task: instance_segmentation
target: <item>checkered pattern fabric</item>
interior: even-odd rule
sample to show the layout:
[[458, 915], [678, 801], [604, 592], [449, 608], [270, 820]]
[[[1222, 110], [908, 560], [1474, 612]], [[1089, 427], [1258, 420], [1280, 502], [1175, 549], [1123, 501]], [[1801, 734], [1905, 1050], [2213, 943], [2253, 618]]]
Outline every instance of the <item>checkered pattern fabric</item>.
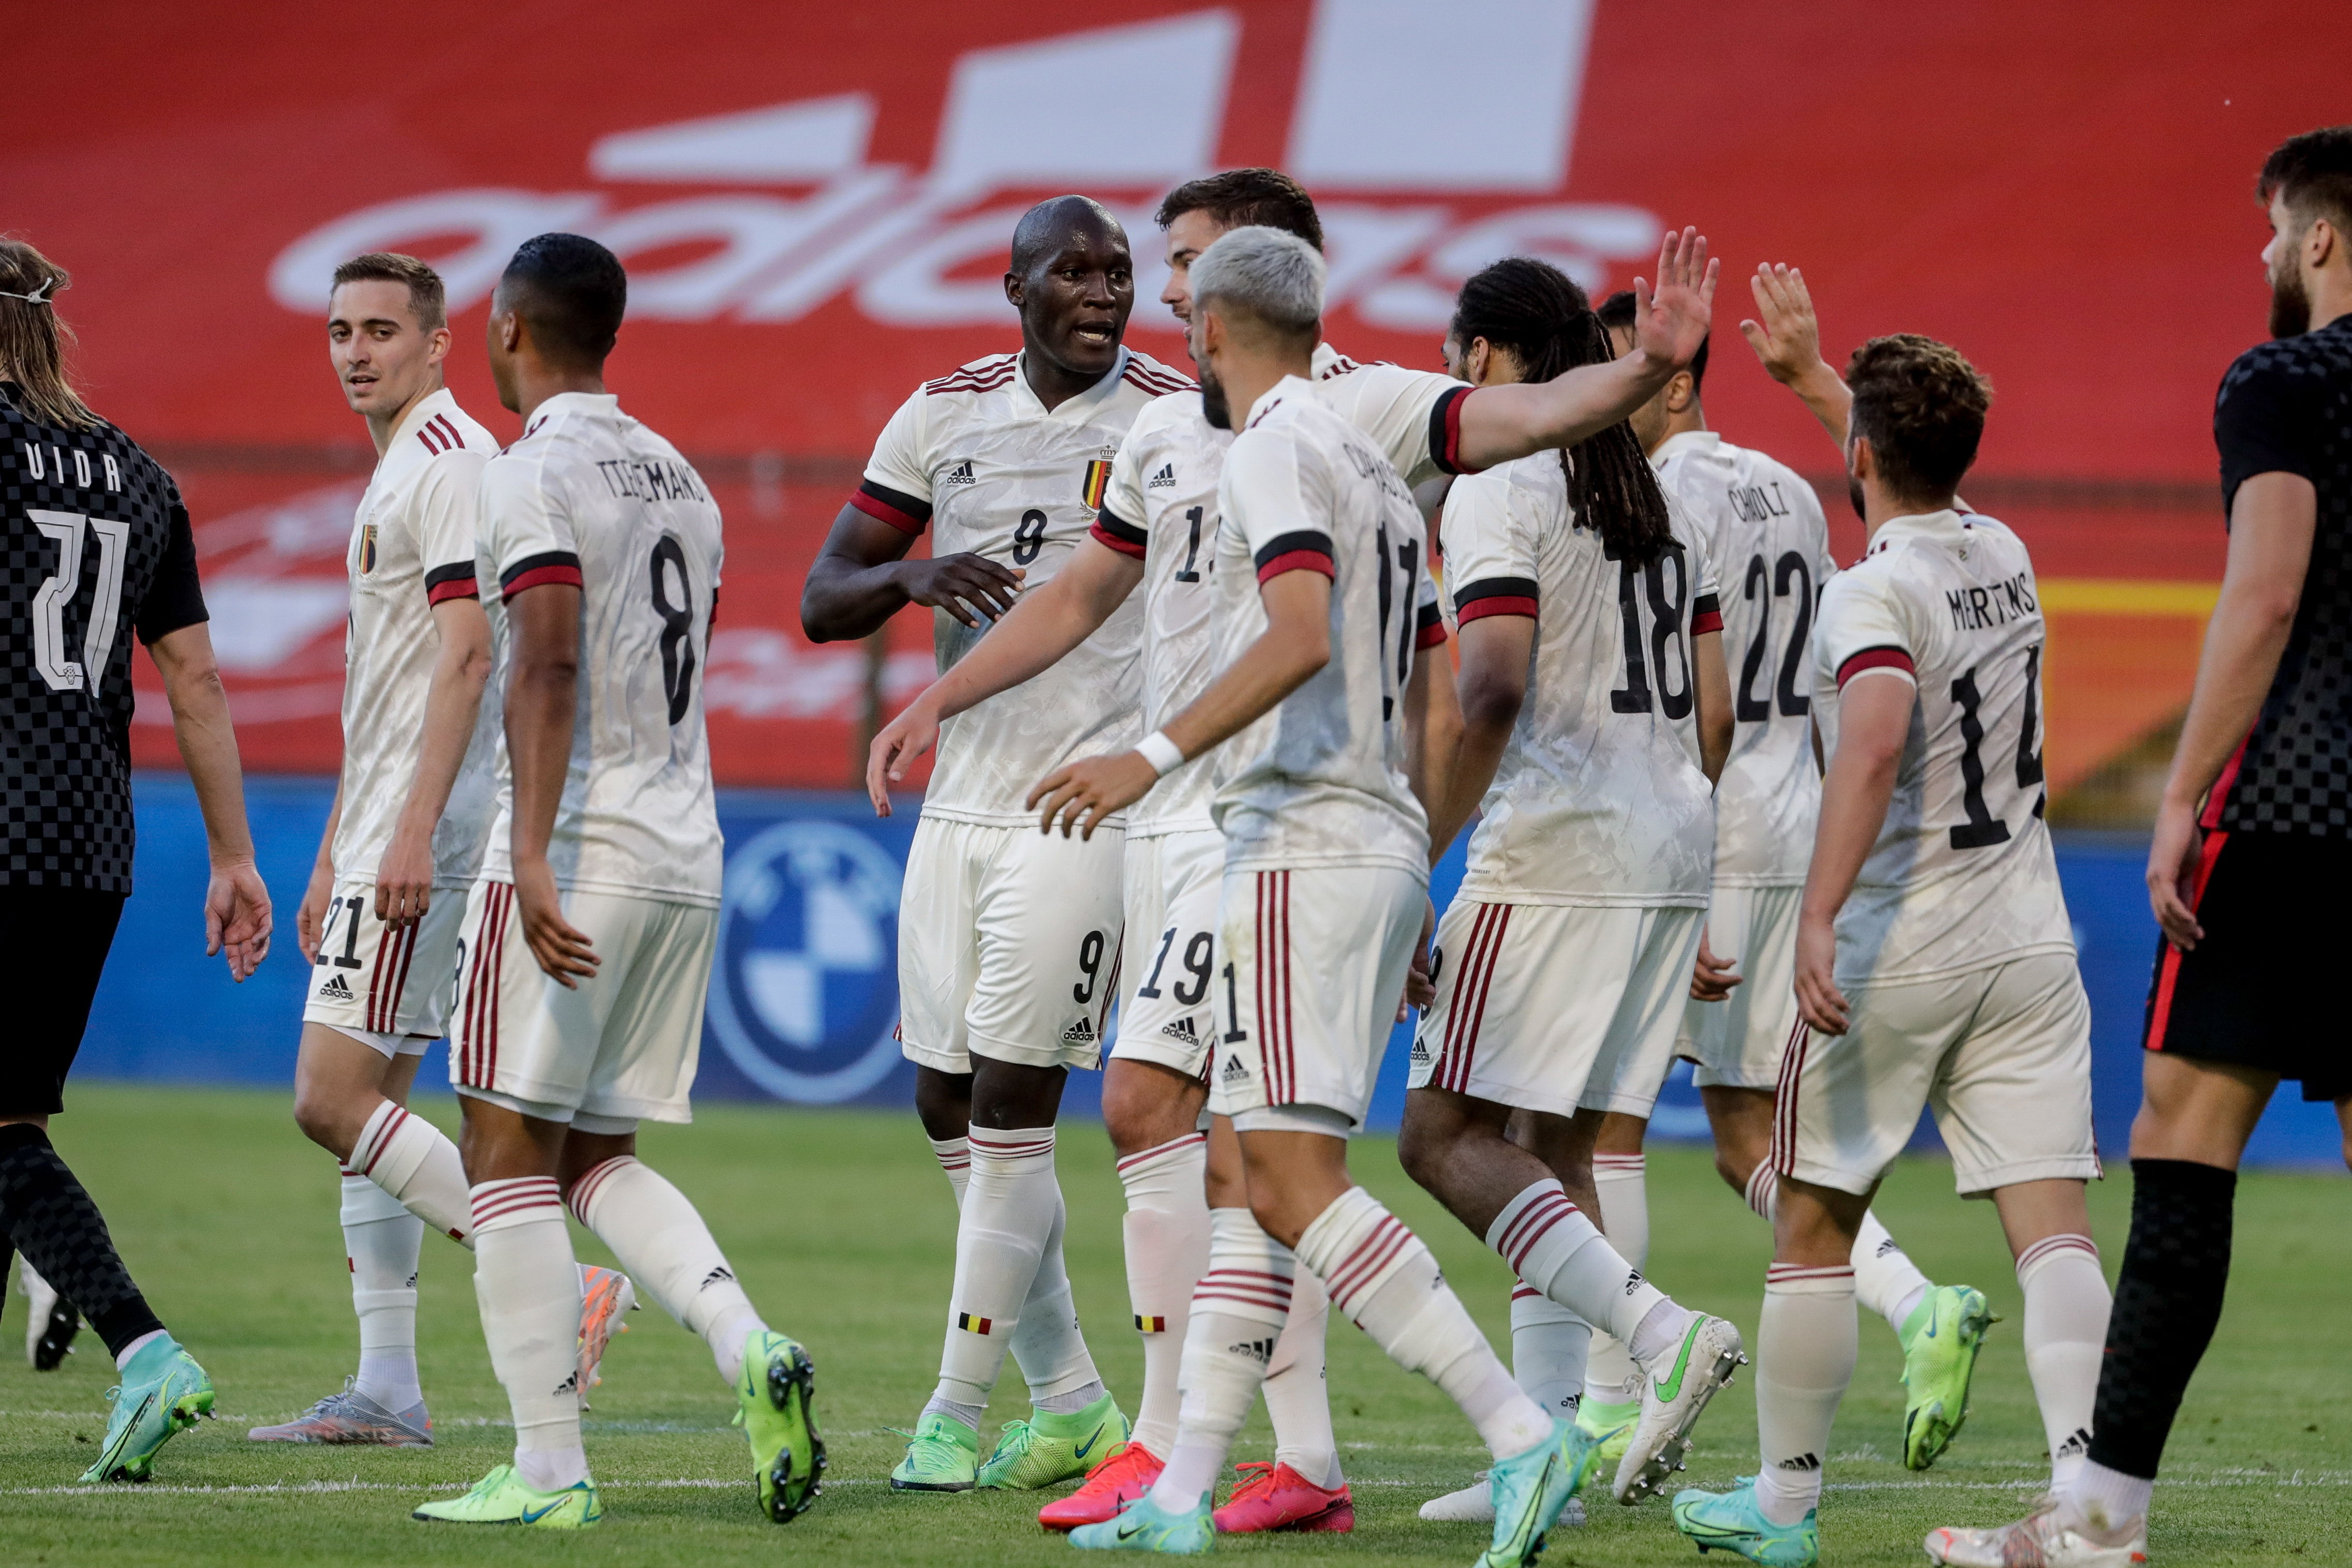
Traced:
[[2218, 825], [2226, 830], [2303, 833], [2352, 840], [2352, 316], [2319, 329], [2259, 345], [2237, 359], [2221, 382], [2214, 416], [2226, 506], [2244, 480], [2265, 472], [2291, 472], [2310, 479], [2317, 493], [2316, 528], [2297, 618], [2274, 680], [2221, 803]]
[[96, 1325], [104, 1317], [127, 1315], [152, 1322], [152, 1317], [113, 1245], [105, 1222], [97, 1207], [39, 1128], [20, 1123], [0, 1130], [0, 1228], [41, 1276]]
[[[124, 434], [104, 422], [83, 431], [49, 426], [20, 412], [10, 383], [0, 386], [0, 883], [131, 892], [134, 834], [129, 783], [129, 727], [132, 715], [131, 632], [147, 643], [205, 618], [187, 514], [173, 478]], [[92, 657], [102, 666], [92, 673], [81, 668]]]

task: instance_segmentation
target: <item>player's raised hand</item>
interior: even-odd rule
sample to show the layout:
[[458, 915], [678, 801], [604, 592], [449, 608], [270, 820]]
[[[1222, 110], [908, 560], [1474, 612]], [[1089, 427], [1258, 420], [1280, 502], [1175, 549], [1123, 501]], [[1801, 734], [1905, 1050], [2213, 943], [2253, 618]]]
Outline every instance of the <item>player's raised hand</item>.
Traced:
[[1843, 1035], [1848, 1028], [1851, 1008], [1833, 979], [1836, 948], [1833, 921], [1801, 917], [1797, 943], [1794, 988], [1802, 1020], [1811, 1029], [1828, 1035]]
[[961, 553], [937, 558], [909, 559], [896, 563], [894, 577], [910, 603], [943, 609], [966, 626], [976, 628], [1008, 612], [1021, 590], [1026, 570], [1006, 567], [980, 554]]
[[1033, 810], [1041, 810], [1041, 831], [1051, 833], [1058, 821], [1066, 839], [1076, 827], [1081, 839], [1090, 841], [1093, 831], [1110, 815], [1147, 795], [1160, 776], [1152, 764], [1135, 750], [1087, 759], [1067, 765], [1050, 775], [1031, 792], [1026, 804]]
[[297, 920], [298, 948], [306, 963], [315, 963], [323, 937], [323, 929], [332, 890], [332, 866], [322, 859], [316, 863], [304, 896], [298, 906]]
[[268, 889], [252, 861], [216, 863], [212, 870], [205, 902], [206, 956], [225, 956], [233, 979], [241, 984], [267, 956], [272, 926], [271, 904]]
[[892, 815], [888, 791], [891, 785], [902, 782], [909, 766], [936, 745], [940, 728], [935, 707], [919, 696], [908, 708], [882, 727], [870, 746], [866, 779], [869, 798], [878, 818]]
[[1783, 264], [1760, 264], [1748, 281], [1759, 316], [1740, 321], [1739, 328], [1769, 374], [1782, 384], [1794, 385], [1824, 366], [1820, 349], [1819, 323], [1801, 269]]
[[543, 859], [529, 862], [518, 856], [513, 866], [515, 895], [524, 936], [541, 969], [567, 988], [577, 989], [576, 978], [593, 978], [601, 963], [587, 935], [572, 926], [562, 914], [560, 894], [550, 866]]
[[1689, 994], [1692, 999], [1703, 1002], [1718, 1002], [1727, 999], [1732, 988], [1745, 982], [1736, 972], [1737, 958], [1719, 958], [1711, 951], [1707, 932], [1703, 927]]
[[2197, 875], [2202, 860], [2202, 834], [2198, 826], [2194, 804], [2167, 802], [2159, 806], [2146, 877], [2153, 911], [2167, 940], [2182, 952], [2192, 951], [2204, 933], [2193, 912]]
[[430, 904], [434, 873], [431, 830], [415, 833], [404, 823], [396, 831], [379, 863], [374, 896], [374, 912], [390, 930], [398, 930], [421, 921]]
[[1636, 277], [1631, 284], [1635, 304], [1633, 350], [1650, 360], [1678, 370], [1688, 366], [1706, 339], [1711, 326], [1711, 309], [1721, 263], [1707, 256], [1707, 239], [1688, 226], [1678, 233], [1669, 231], [1662, 242], [1654, 294], [1645, 279]]

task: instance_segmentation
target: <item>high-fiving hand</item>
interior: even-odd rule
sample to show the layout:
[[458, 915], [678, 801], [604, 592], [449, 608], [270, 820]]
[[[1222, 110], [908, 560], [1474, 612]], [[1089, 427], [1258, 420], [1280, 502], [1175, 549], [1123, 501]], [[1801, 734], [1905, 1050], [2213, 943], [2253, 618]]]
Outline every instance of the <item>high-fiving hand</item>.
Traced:
[[1739, 328], [1769, 373], [1781, 384], [1795, 385], [1822, 365], [1818, 319], [1801, 269], [1785, 264], [1760, 264], [1749, 281], [1759, 317], [1741, 320]]
[[1711, 325], [1711, 309], [1721, 262], [1708, 258], [1706, 238], [1689, 226], [1677, 234], [1670, 231], [1662, 241], [1654, 294], [1644, 278], [1636, 277], [1632, 284], [1634, 304], [1633, 350], [1649, 360], [1678, 370], [1688, 366], [1706, 340]]

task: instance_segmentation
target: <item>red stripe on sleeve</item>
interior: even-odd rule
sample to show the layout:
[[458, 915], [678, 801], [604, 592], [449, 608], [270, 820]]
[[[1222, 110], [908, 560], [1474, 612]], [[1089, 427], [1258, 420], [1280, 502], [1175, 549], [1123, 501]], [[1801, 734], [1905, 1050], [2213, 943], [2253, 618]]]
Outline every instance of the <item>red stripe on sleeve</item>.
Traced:
[[851, 507], [892, 527], [919, 537], [925, 529], [925, 522], [903, 512], [863, 490], [854, 491], [850, 500]]
[[1496, 595], [1475, 600], [1461, 606], [1457, 612], [1457, 624], [1465, 624], [1473, 621], [1493, 615], [1516, 615], [1538, 619], [1538, 601], [1536, 598]]
[[583, 579], [580, 568], [572, 565], [551, 565], [522, 573], [504, 587], [502, 599], [509, 600], [528, 589], [551, 584], [583, 587]]
[[1110, 533], [1097, 522], [1090, 527], [1090, 535], [1096, 541], [1118, 553], [1139, 560], [1146, 559], [1147, 549], [1143, 544], [1123, 539]]
[[1720, 611], [1706, 611], [1695, 615], [1691, 627], [1692, 634], [1696, 635], [1722, 632], [1724, 622]]
[[436, 604], [452, 599], [479, 597], [477, 580], [472, 574], [460, 577], [453, 577], [433, 584], [427, 590], [428, 604]]
[[1336, 578], [1335, 566], [1330, 557], [1317, 551], [1301, 549], [1290, 551], [1272, 558], [1258, 569], [1257, 579], [1263, 583], [1276, 576], [1301, 570], [1318, 572], [1328, 578]]
[[1851, 656], [1838, 670], [1836, 683], [1840, 691], [1855, 675], [1871, 669], [1890, 668], [1898, 670], [1916, 678], [1916, 669], [1911, 656], [1905, 650], [1890, 647], [1877, 647], [1864, 650]]
[[1416, 634], [1415, 649], [1423, 651], [1444, 645], [1448, 638], [1443, 622], [1438, 622], [1419, 630]]

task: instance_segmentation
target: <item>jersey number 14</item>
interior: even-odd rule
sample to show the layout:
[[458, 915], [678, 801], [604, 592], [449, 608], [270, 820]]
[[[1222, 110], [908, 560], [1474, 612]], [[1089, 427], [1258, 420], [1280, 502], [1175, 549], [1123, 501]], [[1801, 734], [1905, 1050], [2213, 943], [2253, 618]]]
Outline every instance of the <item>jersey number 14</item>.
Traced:
[[[1950, 697], [1960, 709], [1958, 730], [1964, 746], [1960, 760], [1965, 822], [1949, 828], [1949, 843], [1955, 851], [1988, 847], [2007, 841], [2011, 834], [2004, 815], [1992, 812], [1986, 797], [1987, 772], [1981, 749], [1988, 735], [1979, 714], [1983, 699], [1977, 681], [1979, 666], [1972, 666], [1950, 683]], [[2039, 745], [2039, 666], [2043, 648], [2037, 643], [2027, 651], [2021, 724], [2014, 758], [2014, 777], [2018, 791], [2042, 787], [2045, 775]], [[2046, 806], [2046, 792], [2034, 802], [2033, 814], [2040, 817]]]

